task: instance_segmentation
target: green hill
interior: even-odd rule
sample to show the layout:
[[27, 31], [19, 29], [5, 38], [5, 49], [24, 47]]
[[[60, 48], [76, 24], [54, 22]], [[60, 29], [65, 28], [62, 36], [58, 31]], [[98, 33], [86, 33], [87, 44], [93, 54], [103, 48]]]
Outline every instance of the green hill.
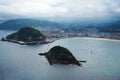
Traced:
[[76, 59], [69, 50], [63, 47], [59, 46], [56, 46], [52, 48], [47, 52], [45, 53], [41, 53], [38, 55], [45, 55], [51, 65], [55, 63], [66, 64], [77, 64], [75, 65], [81, 66], [81, 63], [80, 65], [79, 61], [76, 60]]
[[18, 32], [11, 34], [6, 37], [6, 39], [13, 40], [21, 41], [26, 42], [39, 41], [46, 39], [45, 38], [45, 36], [44, 35], [40, 33], [40, 31], [35, 29], [31, 27], [23, 27], [25, 28], [21, 28]]

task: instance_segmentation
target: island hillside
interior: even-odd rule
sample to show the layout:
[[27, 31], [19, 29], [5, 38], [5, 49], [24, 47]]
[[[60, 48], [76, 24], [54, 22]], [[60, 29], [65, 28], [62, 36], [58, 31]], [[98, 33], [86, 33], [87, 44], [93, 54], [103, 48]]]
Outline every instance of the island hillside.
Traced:
[[81, 62], [80, 64], [78, 60], [77, 62], [77, 60], [68, 49], [65, 48], [60, 46], [56, 46], [52, 48], [47, 52], [45, 53], [39, 53], [39, 55], [45, 55], [45, 56], [49, 62], [50, 64], [51, 65], [57, 63], [64, 64], [68, 65], [66, 64], [74, 64], [80, 66], [81, 66]]
[[46, 41], [46, 37], [38, 30], [31, 27], [25, 27], [23, 28], [22, 28], [16, 32], [9, 35], [4, 38], [0, 39], [3, 41], [7, 41], [17, 43], [23, 45], [28, 45], [39, 44], [37, 43], [42, 44], [50, 43], [50, 41]]
[[45, 36], [44, 35], [40, 33], [40, 31], [35, 29], [31, 27], [23, 27], [25, 28], [21, 28], [18, 32], [11, 34], [6, 37], [6, 39], [17, 40], [18, 41], [29, 42], [36, 41], [40, 41], [45, 39]]

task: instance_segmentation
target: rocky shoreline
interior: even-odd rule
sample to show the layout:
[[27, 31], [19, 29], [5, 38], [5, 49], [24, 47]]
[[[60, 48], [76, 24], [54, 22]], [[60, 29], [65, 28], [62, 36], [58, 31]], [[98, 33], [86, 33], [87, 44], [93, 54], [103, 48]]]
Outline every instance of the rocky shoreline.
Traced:
[[46, 44], [54, 42], [56, 40], [49, 41], [51, 40], [38, 41], [26, 42], [14, 40], [10, 39], [2, 38], [1, 41], [5, 41], [15, 43], [22, 45], [31, 45], [42, 44]]
[[52, 57], [48, 56], [47, 53], [39, 53], [40, 56], [45, 56], [47, 59], [50, 65], [57, 64], [57, 63], [62, 64], [68, 65], [69, 64], [73, 64], [77, 65], [81, 67], [82, 64], [79, 62], [87, 62], [85, 61], [80, 61], [74, 60], [71, 62], [64, 61], [56, 60], [51, 60]]
[[15, 43], [22, 45], [31, 45], [42, 44], [46, 44], [54, 42], [55, 41], [47, 38], [45, 37], [47, 36], [45, 36], [38, 30], [32, 27], [25, 27], [23, 28], [22, 28], [16, 32], [8, 35], [7, 36], [2, 38], [1, 41], [5, 41]]

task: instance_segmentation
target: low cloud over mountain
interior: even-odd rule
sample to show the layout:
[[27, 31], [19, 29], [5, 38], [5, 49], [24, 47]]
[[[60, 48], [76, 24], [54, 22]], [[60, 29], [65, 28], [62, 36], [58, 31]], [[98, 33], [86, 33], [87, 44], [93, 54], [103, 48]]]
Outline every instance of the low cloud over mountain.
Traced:
[[4, 19], [27, 18], [33, 18], [55, 20], [114, 20], [112, 19], [116, 20], [120, 18], [120, 0], [1, 0], [0, 3], [0, 19]]

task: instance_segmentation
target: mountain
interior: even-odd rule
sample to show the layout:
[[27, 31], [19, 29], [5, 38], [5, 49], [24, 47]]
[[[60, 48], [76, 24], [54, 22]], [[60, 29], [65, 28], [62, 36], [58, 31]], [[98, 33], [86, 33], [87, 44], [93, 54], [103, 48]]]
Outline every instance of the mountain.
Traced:
[[7, 36], [6, 38], [7, 40], [11, 40], [20, 41], [27, 42], [40, 41], [45, 40], [45, 36], [38, 30], [35, 29], [31, 27], [26, 27], [22, 28], [15, 33], [13, 33]]
[[108, 33], [113, 32], [120, 32], [120, 21], [118, 21], [111, 23], [102, 25], [98, 27], [97, 27], [100, 32], [110, 32]]
[[27, 26], [40, 27], [62, 27], [62, 25], [58, 23], [44, 20], [40, 20], [28, 19], [16, 19], [12, 20], [9, 20], [5, 22], [0, 24], [0, 29], [5, 30], [17, 30], [23, 27]]
[[0, 20], [0, 24], [4, 23], [6, 20]]
[[89, 24], [89, 23], [73, 22], [69, 23], [63, 22], [55, 22], [44, 20], [27, 19], [15, 19], [13, 20], [9, 20], [0, 24], [0, 29], [3, 30], [17, 30], [23, 27], [27, 26], [38, 27], [38, 28], [40, 27], [44, 29], [47, 27], [48, 28], [50, 28], [50, 30], [53, 30], [52, 27], [62, 29], [68, 29], [73, 28], [73, 31], [75, 27], [76, 29], [76, 27], [81, 29], [82, 28], [83, 30], [87, 28], [90, 29], [94, 29], [95, 27], [98, 31], [103, 32], [120, 32], [120, 20], [112, 22], [104, 23], [98, 23], [100, 24], [96, 23], [91, 24], [93, 23]]

